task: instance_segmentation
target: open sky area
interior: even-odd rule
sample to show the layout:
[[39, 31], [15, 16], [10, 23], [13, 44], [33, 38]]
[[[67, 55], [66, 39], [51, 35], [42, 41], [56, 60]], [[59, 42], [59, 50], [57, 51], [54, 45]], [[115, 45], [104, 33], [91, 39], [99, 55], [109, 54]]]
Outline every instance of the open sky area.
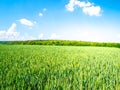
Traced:
[[120, 1], [118, 0], [0, 0], [0, 41], [17, 40], [22, 40], [51, 39], [74, 40], [90, 41], [109, 42], [120, 42]]

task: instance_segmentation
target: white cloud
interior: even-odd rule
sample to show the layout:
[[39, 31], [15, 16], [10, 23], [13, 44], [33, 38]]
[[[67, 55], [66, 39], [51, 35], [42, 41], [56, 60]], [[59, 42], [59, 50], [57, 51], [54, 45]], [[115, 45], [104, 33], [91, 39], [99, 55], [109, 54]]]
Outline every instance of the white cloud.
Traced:
[[14, 31], [16, 27], [16, 23], [13, 23], [9, 29], [8, 28], [8, 32], [13, 32]]
[[87, 7], [92, 6], [92, 3], [88, 2], [87, 3], [85, 2], [81, 2], [77, 0], [76, 0], [75, 5], [78, 5], [80, 7]]
[[101, 7], [99, 6], [94, 6], [93, 3], [83, 1], [75, 0], [70, 0], [68, 4], [65, 6], [68, 11], [73, 12], [74, 11], [76, 6], [83, 9], [81, 10], [86, 14], [92, 16], [100, 16], [101, 14]]
[[37, 36], [39, 37], [37, 38], [42, 39], [44, 35], [44, 34], [41, 34]]
[[16, 25], [17, 24], [13, 23], [6, 33], [6, 36], [9, 38], [15, 38], [19, 36], [19, 33], [17, 32], [15, 32], [16, 26]]
[[19, 20], [21, 24], [28, 26], [34, 26], [34, 23], [31, 21], [27, 19], [24, 18]]
[[40, 15], [42, 18], [43, 14], [44, 13], [39, 13], [39, 17]]
[[[10, 39], [10, 41], [13, 40], [36, 40], [37, 38], [26, 33], [22, 35], [18, 32], [16, 31], [15, 31], [17, 26], [16, 23], [14, 23], [7, 29], [9, 30], [0, 30], [0, 40], [4, 41], [5, 40], [9, 41]], [[42, 33], [41, 35], [38, 36], [42, 38], [43, 36], [43, 35]]]
[[73, 10], [74, 12], [75, 1], [77, 0], [70, 0], [68, 4], [65, 6], [67, 10], [72, 12]]
[[100, 14], [101, 8], [98, 6], [93, 6], [89, 7], [84, 7], [83, 10], [84, 13], [89, 15], [92, 16], [100, 16]]
[[0, 39], [15, 40], [13, 39], [15, 39], [19, 37], [19, 32], [17, 32], [15, 31], [16, 27], [16, 23], [13, 23], [10, 28], [6, 31], [4, 30], [0, 31]]
[[52, 35], [51, 33], [50, 39], [56, 39], [57, 37], [57, 36], [54, 32]]

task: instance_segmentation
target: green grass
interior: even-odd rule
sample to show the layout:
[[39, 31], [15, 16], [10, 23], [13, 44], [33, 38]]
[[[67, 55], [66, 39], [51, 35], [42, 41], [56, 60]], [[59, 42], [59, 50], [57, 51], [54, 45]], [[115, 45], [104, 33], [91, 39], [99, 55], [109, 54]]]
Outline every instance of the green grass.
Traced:
[[1, 90], [53, 90], [120, 90], [120, 50], [119, 48], [99, 47], [94, 47], [86, 46], [88, 47], [72, 46], [49, 46], [29, 45], [0, 45], [0, 86]]

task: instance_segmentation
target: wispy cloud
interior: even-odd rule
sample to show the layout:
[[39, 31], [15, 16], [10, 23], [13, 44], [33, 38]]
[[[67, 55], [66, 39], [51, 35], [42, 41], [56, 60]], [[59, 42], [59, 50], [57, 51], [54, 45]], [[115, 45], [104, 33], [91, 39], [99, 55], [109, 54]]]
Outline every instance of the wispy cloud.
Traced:
[[66, 5], [65, 6], [68, 11], [73, 12], [75, 10], [76, 6], [82, 9], [83, 12], [88, 15], [93, 16], [101, 16], [101, 7], [99, 6], [94, 6], [94, 4], [89, 2], [82, 1], [76, 0], [69, 0], [69, 3]]
[[39, 15], [41, 18], [44, 14], [44, 11], [45, 13], [47, 9], [45, 8], [43, 8], [41, 12], [40, 11]]
[[44, 12], [48, 9], [45, 8], [44, 7], [42, 11]]
[[15, 31], [16, 27], [16, 23], [13, 23], [9, 29], [7, 31], [5, 30], [0, 31], [0, 39], [15, 40], [13, 39], [15, 39], [19, 37], [19, 32], [17, 32]]
[[19, 20], [21, 24], [28, 26], [34, 26], [34, 23], [31, 21], [25, 18], [23, 18]]
[[39, 13], [39, 16], [42, 17], [43, 15], [43, 13]]

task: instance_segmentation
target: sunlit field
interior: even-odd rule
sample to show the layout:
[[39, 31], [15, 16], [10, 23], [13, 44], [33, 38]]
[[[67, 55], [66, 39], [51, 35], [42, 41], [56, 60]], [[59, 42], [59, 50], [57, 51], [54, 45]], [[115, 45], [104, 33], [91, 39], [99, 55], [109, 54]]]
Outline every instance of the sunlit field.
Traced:
[[120, 50], [119, 48], [109, 47], [101, 47], [81, 46], [50, 46], [30, 45], [0, 45], [0, 86], [1, 90], [53, 90], [120, 90]]

